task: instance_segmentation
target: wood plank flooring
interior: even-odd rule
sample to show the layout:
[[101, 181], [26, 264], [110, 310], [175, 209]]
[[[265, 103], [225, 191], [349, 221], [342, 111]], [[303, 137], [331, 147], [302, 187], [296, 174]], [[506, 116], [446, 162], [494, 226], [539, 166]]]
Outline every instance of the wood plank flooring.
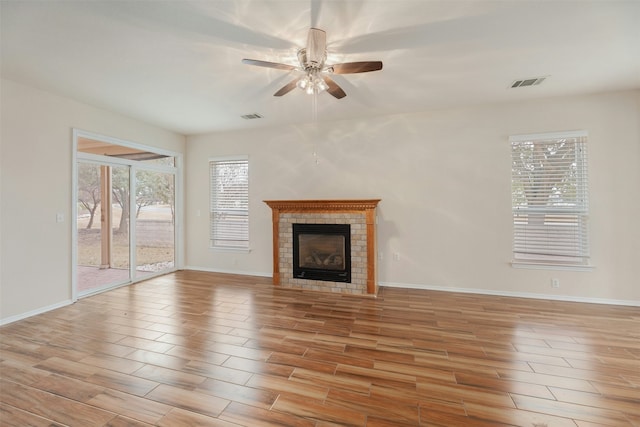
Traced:
[[508, 426], [551, 427], [640, 426], [640, 308], [449, 293], [406, 289], [382, 288], [377, 299], [274, 288], [266, 278], [187, 271], [178, 272], [80, 300], [77, 304], [0, 327], [0, 426], [316, 426]]

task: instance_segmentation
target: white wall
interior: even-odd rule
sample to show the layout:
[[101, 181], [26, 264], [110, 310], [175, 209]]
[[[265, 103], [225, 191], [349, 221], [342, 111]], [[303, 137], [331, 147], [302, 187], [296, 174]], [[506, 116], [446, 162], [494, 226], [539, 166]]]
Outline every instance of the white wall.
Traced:
[[[0, 263], [0, 321], [64, 304], [71, 299], [72, 243], [72, 216], [76, 212], [71, 212], [72, 168], [72, 127], [178, 152], [184, 153], [185, 137], [125, 117], [3, 79], [1, 83], [1, 121], [0, 218], [1, 222]], [[56, 223], [56, 213], [64, 214], [64, 222]]]
[[[268, 199], [352, 198], [379, 198], [379, 249], [383, 255], [378, 274], [382, 285], [453, 289], [503, 294], [605, 302], [640, 304], [640, 90], [477, 107], [329, 123], [312, 126], [295, 126], [194, 136], [187, 140], [186, 266], [200, 269], [266, 275], [272, 275], [271, 211], [262, 201]], [[589, 131], [589, 148], [592, 260], [595, 268], [589, 272], [518, 269], [511, 267], [510, 135], [583, 129]], [[250, 234], [252, 251], [248, 254], [218, 252], [208, 249], [208, 157], [248, 153], [250, 157]], [[551, 277], [560, 278], [560, 289], [550, 288]], [[321, 164], [314, 165], [313, 149], [317, 149]], [[394, 252], [400, 253], [400, 261], [393, 261]]]
[[[379, 248], [383, 255], [378, 274], [382, 284], [527, 295], [640, 304], [640, 91], [562, 98], [331, 123], [314, 126], [295, 126], [189, 137], [185, 147], [184, 137], [132, 119], [2, 79], [0, 98], [0, 322], [69, 302], [71, 295], [71, 193], [72, 127], [186, 154], [185, 265], [196, 268], [271, 276], [271, 211], [261, 200], [316, 198], [382, 198], [379, 209]], [[589, 132], [592, 271], [582, 272], [512, 269], [511, 265], [510, 167], [509, 134], [585, 129]], [[248, 254], [215, 252], [208, 248], [208, 157], [243, 153], [250, 155], [252, 251]], [[560, 289], [550, 289], [551, 276], [561, 279]], [[320, 165], [314, 165], [313, 149], [318, 150]], [[56, 213], [64, 214], [63, 223], [56, 223]], [[399, 262], [391, 259], [394, 252], [401, 254]]]

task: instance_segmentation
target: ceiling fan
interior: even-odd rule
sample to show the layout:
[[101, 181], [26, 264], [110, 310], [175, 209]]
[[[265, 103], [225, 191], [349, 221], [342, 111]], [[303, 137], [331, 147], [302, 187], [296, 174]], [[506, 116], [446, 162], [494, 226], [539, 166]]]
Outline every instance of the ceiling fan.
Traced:
[[316, 94], [326, 90], [330, 94], [338, 99], [345, 97], [346, 93], [328, 74], [348, 74], [361, 73], [381, 70], [383, 66], [382, 61], [373, 61], [351, 62], [329, 65], [325, 63], [327, 57], [326, 44], [326, 32], [316, 28], [310, 28], [308, 35], [306, 48], [300, 49], [297, 54], [300, 66], [250, 59], [243, 59], [242, 63], [246, 64], [284, 70], [302, 72], [303, 74], [287, 84], [277, 91], [273, 96], [282, 96], [288, 93], [296, 87], [303, 89], [309, 94]]

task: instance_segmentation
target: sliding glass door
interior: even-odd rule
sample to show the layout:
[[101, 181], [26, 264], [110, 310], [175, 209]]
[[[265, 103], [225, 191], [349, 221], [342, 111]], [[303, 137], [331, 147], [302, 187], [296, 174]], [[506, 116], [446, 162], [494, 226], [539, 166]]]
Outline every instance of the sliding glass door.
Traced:
[[175, 157], [168, 155], [106, 141], [79, 136], [75, 138], [77, 146], [75, 203], [77, 210], [75, 233], [76, 237], [75, 254], [75, 293], [76, 297], [90, 294], [174, 270], [176, 266], [176, 176]]
[[152, 170], [136, 170], [135, 229], [136, 247], [136, 275], [140, 277], [165, 270], [175, 268], [175, 178], [173, 174]]
[[127, 192], [130, 187], [130, 167], [126, 166], [79, 161], [77, 168], [77, 198], [78, 202], [77, 217], [77, 288], [80, 294], [96, 291], [131, 281], [129, 220]]

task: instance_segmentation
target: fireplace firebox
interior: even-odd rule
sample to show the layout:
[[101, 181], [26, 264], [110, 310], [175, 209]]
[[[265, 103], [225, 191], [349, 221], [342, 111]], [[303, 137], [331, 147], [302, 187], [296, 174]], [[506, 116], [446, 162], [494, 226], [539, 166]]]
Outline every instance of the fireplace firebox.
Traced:
[[293, 278], [303, 279], [351, 283], [350, 224], [299, 224], [293, 223]]

